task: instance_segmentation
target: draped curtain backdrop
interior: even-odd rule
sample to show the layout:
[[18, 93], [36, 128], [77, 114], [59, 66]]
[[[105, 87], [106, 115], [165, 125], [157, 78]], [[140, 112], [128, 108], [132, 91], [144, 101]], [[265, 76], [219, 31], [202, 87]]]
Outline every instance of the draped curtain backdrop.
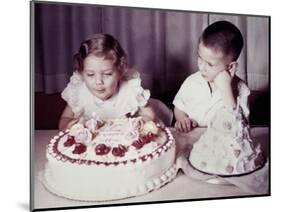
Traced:
[[143, 9], [115, 7], [105, 7], [94, 5], [64, 5], [45, 3], [35, 3], [34, 11], [35, 17], [35, 91], [49, 94], [61, 92], [68, 82], [72, 72], [72, 57], [78, 49], [81, 42], [95, 33], [108, 33], [117, 38], [128, 55], [129, 64], [136, 67], [141, 75], [143, 86], [151, 91], [152, 96], [161, 100], [170, 105], [177, 91], [185, 78], [191, 74], [197, 71], [197, 47], [199, 35], [206, 26], [218, 20], [228, 20], [238, 26], [244, 37], [245, 45], [239, 60], [239, 69], [237, 73], [248, 85], [252, 91], [269, 92], [269, 18], [261, 16], [243, 16], [222, 14]]

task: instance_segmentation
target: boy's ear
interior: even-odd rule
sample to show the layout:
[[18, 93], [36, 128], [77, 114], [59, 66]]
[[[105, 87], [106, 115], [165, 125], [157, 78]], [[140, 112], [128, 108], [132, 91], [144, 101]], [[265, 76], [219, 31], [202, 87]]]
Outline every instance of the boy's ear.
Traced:
[[232, 62], [227, 66], [229, 66], [228, 70], [231, 76], [231, 77], [235, 77], [234, 76], [237, 70], [238, 66], [238, 62], [234, 61]]

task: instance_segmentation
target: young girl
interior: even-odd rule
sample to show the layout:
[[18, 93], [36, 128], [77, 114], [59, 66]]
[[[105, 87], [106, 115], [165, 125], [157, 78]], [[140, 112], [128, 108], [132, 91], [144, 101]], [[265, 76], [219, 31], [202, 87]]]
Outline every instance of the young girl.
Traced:
[[123, 117], [129, 115], [137, 115], [143, 117], [144, 120], [155, 120], [155, 114], [153, 110], [148, 103], [150, 95], [149, 90], [144, 90], [141, 86], [141, 81], [138, 73], [134, 72], [127, 67], [126, 54], [116, 39], [110, 35], [106, 34], [96, 34], [90, 39], [82, 42], [78, 53], [74, 55], [74, 72], [67, 86], [63, 91], [61, 96], [68, 103], [61, 116], [59, 123], [59, 129], [62, 130], [69, 128], [81, 119], [89, 118], [93, 113], [102, 119]]

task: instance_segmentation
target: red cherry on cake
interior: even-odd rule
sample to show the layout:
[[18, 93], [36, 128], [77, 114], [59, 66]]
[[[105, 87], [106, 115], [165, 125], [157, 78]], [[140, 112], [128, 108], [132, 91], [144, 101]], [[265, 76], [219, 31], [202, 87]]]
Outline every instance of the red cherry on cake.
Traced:
[[75, 142], [75, 140], [73, 136], [68, 136], [67, 140], [64, 144], [65, 147], [69, 147], [72, 146]]
[[95, 147], [95, 151], [97, 155], [104, 155], [109, 153], [110, 149], [110, 147], [104, 144], [99, 144]]
[[150, 143], [153, 137], [153, 135], [152, 134], [148, 134], [144, 136], [141, 138], [141, 139], [144, 144]]
[[123, 145], [119, 144], [118, 147], [120, 149], [122, 149], [120, 150], [126, 152], [127, 150], [127, 148]]
[[136, 140], [131, 144], [137, 149], [141, 149], [143, 147], [144, 143], [139, 139], [137, 140]]
[[120, 145], [117, 146], [119, 147], [114, 147], [112, 150], [112, 154], [117, 157], [123, 157], [124, 156], [126, 151], [127, 151], [127, 148], [124, 146], [120, 144]]
[[84, 144], [80, 143], [77, 143], [74, 150], [71, 152], [74, 154], [81, 154], [85, 152], [87, 148]]

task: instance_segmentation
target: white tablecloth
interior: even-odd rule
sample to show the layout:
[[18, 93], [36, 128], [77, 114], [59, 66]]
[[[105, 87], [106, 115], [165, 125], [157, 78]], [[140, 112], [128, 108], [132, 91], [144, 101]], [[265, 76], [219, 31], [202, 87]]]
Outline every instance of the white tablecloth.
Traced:
[[[188, 133], [178, 133], [171, 129], [176, 140], [177, 152], [177, 164], [183, 168], [179, 170], [176, 178], [170, 183], [158, 190], [149, 193], [145, 195], [116, 201], [104, 202], [83, 202], [66, 199], [49, 192], [42, 184], [40, 180], [40, 175], [44, 169], [44, 166], [46, 162], [45, 148], [49, 141], [59, 131], [55, 130], [36, 130], [33, 142], [33, 151], [34, 153], [32, 158], [33, 164], [33, 171], [34, 205], [35, 209], [44, 208], [69, 207], [108, 204], [112, 204], [146, 202], [154, 202], [180, 200], [189, 200], [206, 198], [229, 197], [256, 195], [268, 195], [268, 163], [264, 168], [259, 170], [255, 183], [246, 184], [250, 179], [245, 178], [241, 180], [233, 179], [232, 183], [222, 184], [213, 184], [205, 182], [205, 177], [197, 179], [194, 179], [194, 172], [190, 171], [188, 164], [186, 162], [185, 156], [193, 143], [197, 140], [205, 129], [203, 128], [198, 128]], [[251, 129], [252, 137], [255, 142], [259, 142], [264, 152], [268, 157], [269, 149], [269, 129], [266, 127], [256, 127]], [[250, 181], [251, 183], [254, 176], [251, 176]]]

